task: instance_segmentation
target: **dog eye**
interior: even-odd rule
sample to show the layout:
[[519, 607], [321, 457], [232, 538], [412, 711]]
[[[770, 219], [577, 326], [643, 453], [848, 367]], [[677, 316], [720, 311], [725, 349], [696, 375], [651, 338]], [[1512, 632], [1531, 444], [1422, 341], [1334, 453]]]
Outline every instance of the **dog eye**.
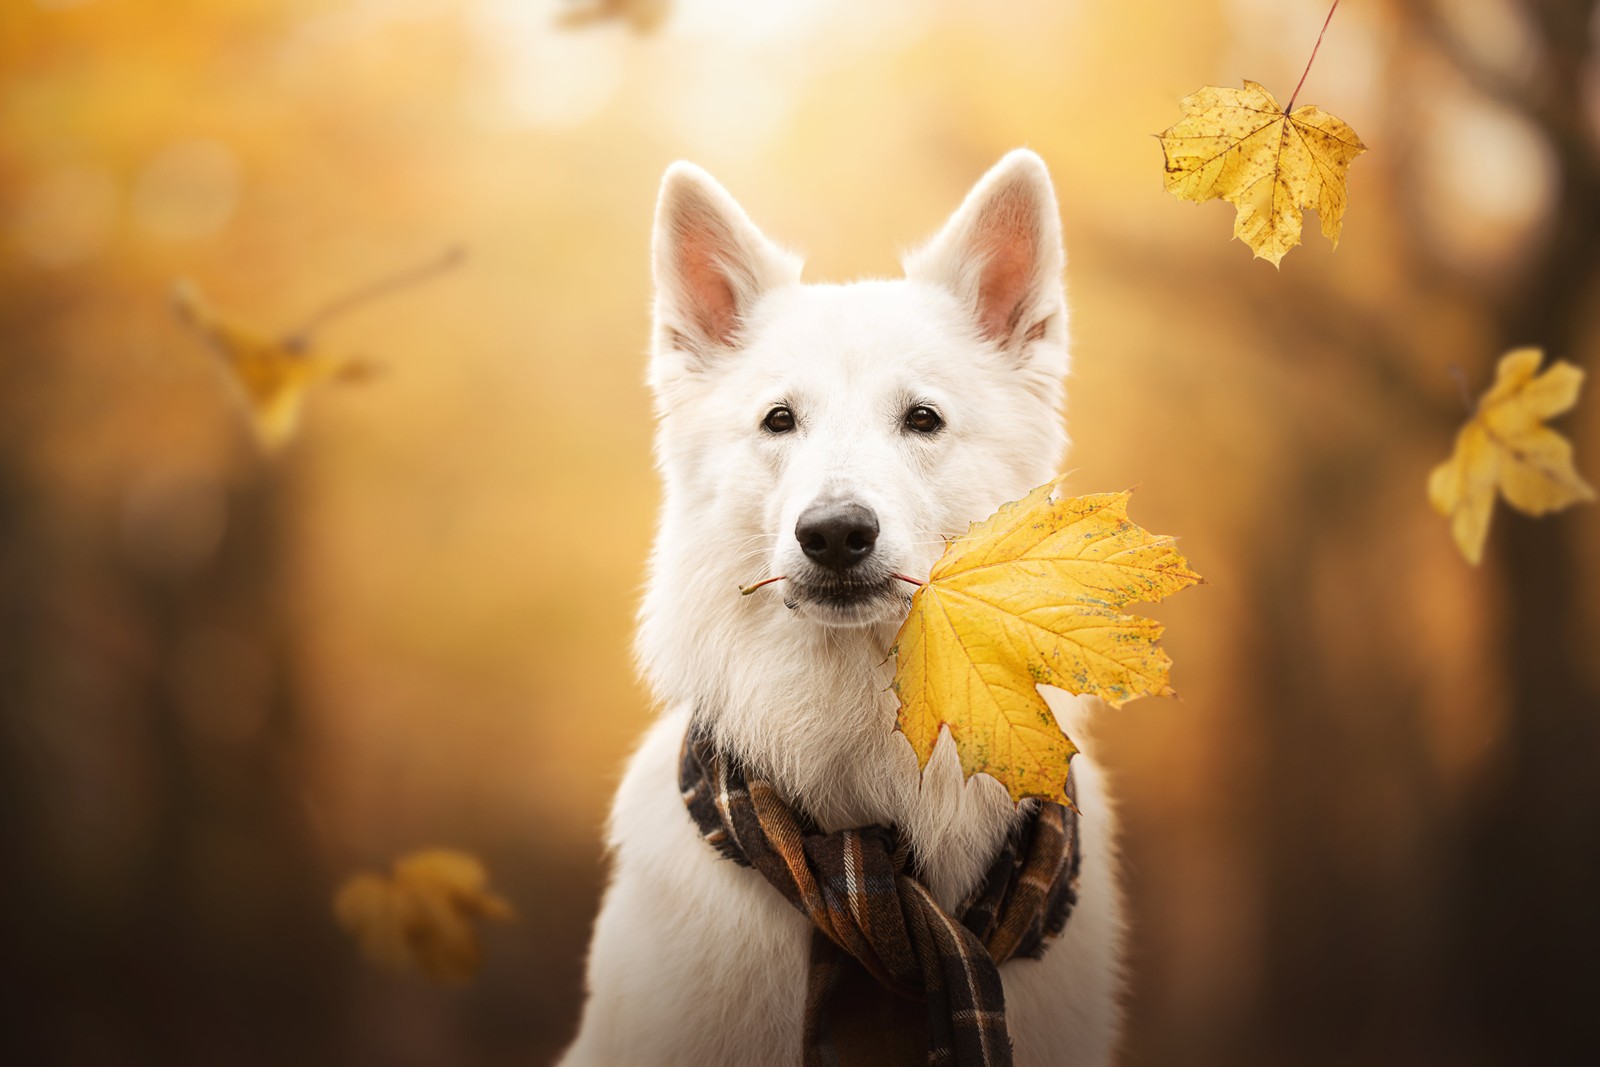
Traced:
[[767, 431], [777, 434], [791, 432], [795, 427], [795, 420], [792, 410], [786, 406], [778, 406], [769, 411], [762, 424]]
[[928, 434], [935, 433], [943, 427], [944, 422], [940, 415], [932, 408], [924, 405], [918, 405], [909, 409], [904, 420], [904, 424], [907, 428], [919, 433]]

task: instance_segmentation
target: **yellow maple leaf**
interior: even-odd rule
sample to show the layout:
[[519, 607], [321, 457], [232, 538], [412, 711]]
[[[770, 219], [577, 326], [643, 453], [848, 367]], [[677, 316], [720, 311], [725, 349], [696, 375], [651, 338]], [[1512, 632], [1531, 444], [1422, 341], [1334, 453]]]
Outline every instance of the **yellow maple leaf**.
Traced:
[[241, 326], [213, 313], [190, 283], [179, 283], [174, 292], [174, 304], [181, 318], [195, 328], [219, 356], [262, 446], [269, 451], [282, 447], [297, 427], [307, 390], [325, 380], [360, 381], [371, 377], [375, 367], [367, 361], [345, 357], [333, 357], [311, 350], [303, 335], [273, 338]]
[[1187, 115], [1159, 136], [1165, 157], [1165, 188], [1179, 198], [1199, 202], [1219, 198], [1237, 205], [1234, 236], [1246, 242], [1257, 256], [1278, 265], [1283, 255], [1300, 242], [1304, 208], [1316, 209], [1323, 233], [1337, 248], [1346, 203], [1346, 176], [1350, 162], [1366, 148], [1349, 125], [1309, 104], [1287, 113], [1261, 84], [1246, 79], [1243, 90], [1206, 86], [1181, 101]]
[[1583, 370], [1563, 361], [1555, 361], [1541, 375], [1538, 371], [1544, 355], [1539, 348], [1521, 348], [1504, 355], [1498, 363], [1496, 379], [1458, 435], [1453, 456], [1430, 472], [1428, 498], [1437, 512], [1451, 519], [1451, 533], [1467, 561], [1480, 563], [1497, 488], [1509, 505], [1535, 517], [1595, 498], [1595, 491], [1576, 471], [1570, 442], [1542, 423], [1574, 407], [1583, 379]]
[[1169, 658], [1158, 646], [1161, 624], [1117, 610], [1137, 601], [1154, 602], [1204, 579], [1192, 572], [1169, 538], [1151, 535], [1127, 518], [1128, 492], [1057, 498], [1060, 482], [1050, 483], [1007, 505], [951, 544], [916, 594], [896, 640], [897, 661], [894, 688], [900, 700], [899, 725], [925, 766], [943, 726], [949, 728], [966, 775], [984, 772], [1004, 783], [1016, 801], [1029, 796], [1062, 799], [1069, 762], [1076, 750], [1036, 688], [1042, 682], [1077, 694], [1093, 694], [1115, 705], [1145, 695], [1169, 695]]
[[442, 848], [415, 852], [396, 861], [390, 878], [368, 872], [348, 878], [335, 895], [334, 910], [341, 925], [356, 939], [365, 957], [376, 966], [392, 971], [420, 973], [435, 980], [452, 983], [467, 982], [476, 972], [482, 957], [475, 919], [510, 920], [516, 916], [507, 901], [487, 890], [487, 874], [482, 863], [470, 854]]

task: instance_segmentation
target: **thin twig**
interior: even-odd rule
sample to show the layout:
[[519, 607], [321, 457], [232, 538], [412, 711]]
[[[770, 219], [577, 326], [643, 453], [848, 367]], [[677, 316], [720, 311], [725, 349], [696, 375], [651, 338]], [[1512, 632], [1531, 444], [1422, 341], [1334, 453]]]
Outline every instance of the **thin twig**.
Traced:
[[301, 327], [290, 334], [284, 343], [292, 349], [307, 347], [313, 331], [335, 318], [364, 303], [418, 283], [455, 268], [464, 259], [465, 249], [458, 245], [449, 248], [440, 256], [421, 265], [404, 270], [364, 285], [325, 304], [308, 318]]
[[1339, 5], [1339, 0], [1334, 0], [1312, 52], [1301, 78], [1294, 91], [1287, 106], [1283, 111], [1287, 115], [1293, 111], [1295, 102], [1310, 70], [1334, 13]]
[[786, 580], [787, 575], [780, 575], [765, 579], [747, 586], [741, 586], [739, 591], [742, 596], [747, 596], [764, 586], [780, 581]]
[[[741, 595], [746, 596], [767, 585], [788, 579], [785, 574], [768, 578], [746, 586], [741, 586], [739, 590]], [[918, 580], [897, 572], [892, 572], [889, 577], [920, 587], [926, 584]]]

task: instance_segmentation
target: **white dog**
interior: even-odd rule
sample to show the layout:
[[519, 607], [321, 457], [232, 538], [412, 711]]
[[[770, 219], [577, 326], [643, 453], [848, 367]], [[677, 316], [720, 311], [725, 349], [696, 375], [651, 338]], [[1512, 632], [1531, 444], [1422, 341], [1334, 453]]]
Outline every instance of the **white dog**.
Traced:
[[[896, 721], [889, 648], [907, 607], [907, 586], [888, 576], [896, 571], [924, 579], [947, 539], [1059, 472], [1067, 442], [1061, 414], [1067, 360], [1061, 231], [1051, 181], [1040, 157], [1023, 149], [1008, 154], [980, 181], [934, 240], [905, 259], [905, 278], [840, 285], [801, 284], [801, 260], [765, 239], [727, 192], [700, 168], [678, 162], [664, 175], [654, 229], [655, 327], [650, 377], [660, 419], [657, 454], [666, 497], [636, 644], [644, 673], [666, 709], [630, 762], [617, 795], [609, 831], [615, 871], [594, 931], [581, 1031], [562, 1062], [571, 1066], [800, 1064], [811, 922], [756, 872], [719, 856], [692, 824], [678, 786], [679, 752], [695, 709], [716, 737], [826, 831], [875, 824], [898, 827], [921, 862], [919, 875], [941, 907], [953, 909], [983, 877], [1016, 815], [1004, 787], [983, 775], [964, 782], [949, 734], [943, 735], [924, 774]], [[1013, 959], [1000, 969], [1016, 1064], [1086, 1066], [1110, 1062], [1120, 1025], [1120, 902], [1114, 863], [1114, 821], [1098, 768], [1082, 753], [1073, 762], [1082, 856], [1077, 907], [1042, 959]], [[1081, 745], [1083, 724], [1077, 700], [1047, 689], [1052, 708]], [[777, 575], [787, 579], [742, 597], [739, 586]]]

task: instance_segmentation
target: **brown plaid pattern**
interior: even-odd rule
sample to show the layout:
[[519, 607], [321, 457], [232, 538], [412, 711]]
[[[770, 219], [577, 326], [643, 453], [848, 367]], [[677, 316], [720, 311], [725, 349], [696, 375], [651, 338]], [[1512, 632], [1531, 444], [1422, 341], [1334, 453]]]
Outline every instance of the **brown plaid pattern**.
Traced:
[[1013, 1062], [998, 967], [1012, 957], [1038, 958], [1063, 927], [1074, 904], [1079, 858], [1076, 813], [1059, 803], [1029, 805], [976, 891], [952, 914], [943, 911], [915, 875], [915, 859], [893, 830], [878, 825], [826, 834], [784, 802], [766, 780], [748, 776], [738, 762], [718, 750], [705, 732], [691, 725], [682, 750], [679, 779], [686, 807], [706, 840], [724, 856], [759, 872], [814, 924], [805, 1019], [804, 1060], [806, 1067], [909, 1064], [997, 1067]]

